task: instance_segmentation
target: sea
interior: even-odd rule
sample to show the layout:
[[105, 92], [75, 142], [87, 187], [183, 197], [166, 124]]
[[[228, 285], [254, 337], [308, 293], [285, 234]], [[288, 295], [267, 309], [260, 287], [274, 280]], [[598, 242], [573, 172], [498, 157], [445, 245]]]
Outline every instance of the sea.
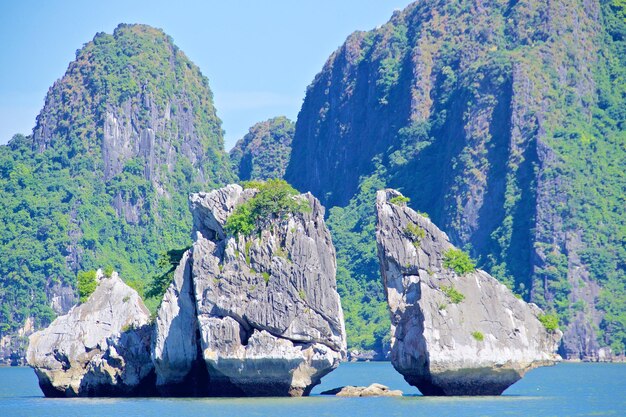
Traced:
[[[322, 380], [309, 397], [297, 398], [94, 398], [52, 399], [45, 398], [40, 390], [33, 370], [25, 367], [0, 368], [0, 417], [37, 416], [89, 417], [136, 416], [176, 417], [197, 416], [264, 416], [277, 417], [370, 416], [453, 417], [468, 416], [626, 416], [626, 364], [596, 363], [561, 363], [555, 366], [536, 369], [505, 391], [501, 397], [424, 397], [413, 387], [408, 385], [388, 361], [365, 363], [344, 363]], [[404, 397], [377, 398], [341, 398], [318, 395], [322, 391], [345, 385], [367, 386], [375, 381], [404, 392]]]

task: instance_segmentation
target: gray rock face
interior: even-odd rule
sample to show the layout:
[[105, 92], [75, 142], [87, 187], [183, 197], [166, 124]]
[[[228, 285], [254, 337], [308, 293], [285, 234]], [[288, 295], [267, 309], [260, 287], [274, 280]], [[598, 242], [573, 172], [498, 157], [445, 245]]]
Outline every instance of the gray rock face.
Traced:
[[[253, 197], [257, 190], [243, 190], [239, 185], [230, 185], [214, 192], [191, 195], [190, 200], [194, 221], [195, 242], [187, 255], [183, 284], [173, 283], [165, 297], [176, 301], [162, 305], [157, 322], [157, 345], [155, 352], [156, 358], [164, 358], [166, 344], [160, 342], [170, 338], [186, 344], [196, 335], [190, 323], [180, 327], [169, 325], [180, 312], [175, 306], [194, 297], [198, 329], [198, 345], [208, 373], [209, 393], [220, 395], [274, 396], [283, 395], [299, 396], [308, 394], [323, 376], [335, 368], [347, 352], [343, 316], [335, 279], [336, 268], [334, 247], [323, 219], [324, 210], [318, 201], [309, 194], [296, 197], [307, 200], [313, 210], [309, 213], [293, 215], [277, 221], [257, 235], [235, 238], [224, 233], [224, 223], [236, 206]], [[176, 358], [183, 365], [177, 370], [170, 370], [171, 363], [165, 367], [157, 364], [157, 373], [160, 384], [180, 380], [184, 370], [190, 369], [193, 355], [189, 349], [189, 355], [180, 355]], [[189, 279], [193, 286], [193, 295], [178, 290]], [[186, 333], [178, 337], [169, 336], [171, 332]], [[181, 325], [190, 321], [180, 318]], [[176, 278], [184, 266], [182, 262]]]
[[192, 388], [197, 386], [198, 351], [197, 336], [198, 329], [195, 302], [190, 271], [190, 252], [185, 252], [178, 267], [174, 273], [174, 280], [164, 295], [155, 322], [154, 340], [151, 354], [155, 366], [157, 390], [164, 395], [192, 394], [200, 394]]
[[150, 314], [136, 291], [124, 284], [116, 272], [108, 279], [98, 270], [97, 277], [99, 282], [97, 288], [85, 303], [73, 307], [68, 314], [57, 318], [49, 327], [31, 335], [27, 356], [28, 364], [35, 369], [42, 390], [46, 396], [125, 396], [150, 394], [153, 386], [153, 366], [150, 357], [150, 345], [152, 330], [149, 324]]
[[[563, 334], [559, 331], [549, 333], [537, 318], [542, 312], [538, 307], [516, 298], [510, 290], [483, 271], [478, 270], [460, 276], [455, 272], [443, 266], [444, 254], [453, 247], [445, 234], [428, 219], [405, 206], [391, 203], [391, 198], [402, 195], [394, 190], [385, 190], [377, 192], [377, 236], [378, 254], [392, 322], [392, 364], [413, 385], [426, 395], [498, 395], [518, 380], [529, 370], [539, 366], [552, 364], [561, 358], [554, 353]], [[455, 303], [451, 294], [455, 291], [463, 295], [463, 299]]]

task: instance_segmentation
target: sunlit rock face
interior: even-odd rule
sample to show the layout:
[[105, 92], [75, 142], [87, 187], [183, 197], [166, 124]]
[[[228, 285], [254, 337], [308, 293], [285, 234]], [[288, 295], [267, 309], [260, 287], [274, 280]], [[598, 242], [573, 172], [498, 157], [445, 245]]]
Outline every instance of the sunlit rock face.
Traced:
[[156, 360], [157, 384], [166, 390], [190, 379], [189, 375], [197, 371], [199, 360], [204, 366], [204, 388], [199, 389], [206, 395], [265, 396], [306, 396], [323, 376], [334, 369], [347, 352], [343, 316], [335, 279], [336, 270], [335, 251], [323, 218], [324, 210], [317, 199], [308, 194], [297, 196], [311, 205], [311, 212], [290, 215], [271, 223], [257, 235], [232, 237], [224, 231], [225, 222], [238, 205], [253, 197], [258, 192], [254, 189], [243, 190], [239, 185], [231, 185], [208, 193], [192, 194], [190, 201], [194, 222], [194, 244], [183, 257], [175, 275], [175, 281], [166, 294], [157, 319], [154, 356]]
[[39, 385], [47, 397], [101, 396], [140, 396], [153, 394], [154, 367], [150, 358], [150, 351], [152, 330], [149, 324], [150, 314], [137, 292], [125, 284], [114, 271], [110, 278], [97, 271], [98, 285], [87, 301], [72, 308], [66, 315], [58, 317], [49, 327], [31, 335], [27, 356], [28, 364], [34, 368], [39, 380]]
[[498, 395], [521, 378], [527, 371], [536, 367], [555, 363], [561, 358], [555, 353], [562, 335], [560, 331], [548, 332], [538, 318], [543, 313], [537, 306], [516, 298], [510, 290], [482, 270], [475, 270], [460, 275], [452, 269], [444, 267], [445, 254], [454, 247], [443, 232], [428, 219], [409, 208], [398, 197], [402, 195], [394, 190], [382, 190], [377, 193], [377, 237], [378, 253], [391, 317], [392, 345], [391, 358], [394, 368], [425, 395]]

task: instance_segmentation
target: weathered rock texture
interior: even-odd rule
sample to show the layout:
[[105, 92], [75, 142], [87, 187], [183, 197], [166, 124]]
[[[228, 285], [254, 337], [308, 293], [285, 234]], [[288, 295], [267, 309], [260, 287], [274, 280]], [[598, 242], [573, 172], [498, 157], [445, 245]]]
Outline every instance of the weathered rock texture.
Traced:
[[[275, 222], [258, 235], [233, 237], [226, 234], [223, 227], [227, 218], [239, 204], [254, 196], [257, 191], [253, 189], [243, 190], [239, 185], [230, 185], [216, 191], [195, 194], [190, 197], [194, 223], [194, 245], [184, 256], [175, 274], [175, 281], [166, 294], [157, 319], [155, 357], [158, 384], [167, 389], [189, 378], [200, 358], [207, 368], [205, 395], [241, 395], [252, 396], [305, 395], [345, 357], [346, 347], [343, 315], [335, 281], [335, 254], [330, 235], [324, 224], [324, 209], [316, 199], [309, 194], [296, 197], [307, 200], [313, 210], [309, 213], [291, 215]], [[186, 306], [193, 305], [193, 313]]]
[[185, 252], [174, 274], [174, 281], [167, 290], [160, 305], [155, 324], [155, 334], [152, 355], [157, 377], [156, 382], [158, 391], [165, 395], [203, 395], [207, 388], [202, 386], [206, 381], [206, 375], [203, 364], [199, 363], [198, 328], [194, 295], [190, 271], [190, 252]]
[[[443, 266], [444, 253], [453, 248], [446, 235], [430, 221], [406, 206], [391, 203], [390, 199], [402, 194], [390, 189], [377, 192], [377, 242], [382, 274], [392, 321], [392, 364], [413, 385], [426, 395], [498, 395], [518, 380], [529, 370], [539, 366], [549, 365], [560, 359], [555, 353], [562, 335], [560, 331], [549, 333], [537, 318], [542, 312], [535, 304], [529, 304], [515, 297], [510, 290], [482, 270], [467, 273], [462, 276]], [[455, 304], [447, 293], [452, 288], [465, 297]]]
[[49, 327], [31, 335], [27, 356], [28, 364], [35, 369], [42, 390], [47, 397], [100, 396], [121, 396], [148, 395], [152, 393], [154, 369], [150, 356], [150, 343], [152, 331], [149, 321], [150, 315], [136, 291], [124, 284], [116, 272], [108, 279], [98, 270], [97, 278], [99, 282], [96, 289], [86, 302], [72, 308], [67, 315], [58, 317]]

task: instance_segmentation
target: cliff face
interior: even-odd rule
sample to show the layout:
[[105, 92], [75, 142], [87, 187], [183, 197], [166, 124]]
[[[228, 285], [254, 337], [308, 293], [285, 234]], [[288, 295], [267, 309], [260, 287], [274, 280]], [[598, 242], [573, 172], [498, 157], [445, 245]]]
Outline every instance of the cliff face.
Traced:
[[475, 270], [471, 265], [451, 261], [452, 253], [461, 256], [444, 234], [429, 220], [398, 201], [401, 194], [394, 190], [380, 190], [377, 195], [377, 236], [378, 254], [391, 317], [391, 360], [396, 369], [425, 395], [499, 395], [532, 368], [551, 364], [561, 359], [555, 354], [562, 334], [559, 330], [548, 331], [540, 321], [543, 312], [534, 304], [528, 304], [518, 298], [502, 284], [482, 270]]
[[259, 191], [255, 189], [243, 189], [236, 184], [208, 193], [193, 194], [190, 198], [194, 222], [194, 244], [183, 257], [157, 316], [154, 354], [159, 391], [164, 393], [242, 396], [306, 396], [323, 376], [335, 368], [346, 353], [345, 332], [340, 300], [336, 290], [334, 249], [323, 219], [324, 209], [310, 194], [295, 197], [309, 206], [311, 211], [276, 217], [261, 227], [258, 234], [233, 236], [224, 230], [225, 223], [237, 207], [254, 198]]
[[[0, 303], [16, 307], [0, 312], [1, 321], [9, 324], [9, 332], [20, 326], [29, 315], [38, 326], [49, 323], [56, 313], [64, 313], [73, 303], [74, 276], [78, 270], [93, 269], [101, 265], [114, 266], [125, 278], [139, 281], [155, 272], [154, 260], [160, 252], [190, 244], [188, 231], [191, 226], [186, 204], [189, 193], [221, 185], [234, 178], [223, 144], [221, 123], [216, 115], [207, 79], [162, 30], [143, 25], [121, 25], [111, 34], [99, 33], [79, 50], [64, 76], [50, 88], [31, 137], [16, 136], [7, 146], [0, 147], [0, 195], [3, 202], [0, 213], [3, 223], [16, 225], [1, 232], [0, 283], [11, 290], [0, 295]], [[13, 251], [14, 260], [4, 259]], [[33, 249], [15, 252], [17, 247]]]
[[[64, 147], [74, 147], [76, 152], [86, 152], [100, 156], [102, 163], [101, 170], [102, 179], [107, 183], [124, 182], [124, 173], [138, 176], [152, 185], [157, 194], [168, 195], [172, 190], [170, 184], [177, 165], [186, 164], [191, 168], [186, 181], [216, 184], [230, 178], [219, 120], [216, 114], [207, 80], [193, 63], [174, 45], [172, 40], [160, 30], [143, 25], [119, 25], [112, 35], [100, 33], [80, 50], [64, 76], [51, 87], [33, 132], [32, 147], [39, 152]], [[134, 196], [122, 187], [112, 191], [114, 209], [130, 223], [139, 223], [147, 196]]]
[[[613, 233], [610, 228], [621, 230], [626, 222], [619, 198], [626, 185], [625, 177], [614, 168], [623, 164], [624, 99], [619, 86], [626, 58], [621, 51], [626, 31], [623, 6], [610, 1], [466, 1], [450, 3], [418, 1], [395, 13], [387, 24], [371, 32], [355, 32], [330, 58], [309, 87], [296, 124], [291, 160], [284, 177], [298, 188], [319, 195], [326, 206], [344, 206], [361, 219], [346, 227], [348, 232], [372, 231], [373, 217], [361, 215], [368, 210], [358, 208], [373, 181], [404, 190], [414, 208], [429, 213], [457, 245], [466, 245], [490, 273], [520, 294], [543, 307], [557, 311], [565, 331], [562, 353], [570, 358], [595, 358], [600, 345], [611, 345], [617, 353], [624, 351], [624, 269], [623, 232]], [[352, 277], [363, 275], [359, 265], [345, 264]]]
[[255, 124], [243, 138], [239, 140], [230, 152], [230, 158], [234, 171], [242, 181], [253, 180], [264, 180], [278, 178], [283, 178], [289, 161], [294, 130], [294, 123], [285, 117], [277, 117]]

